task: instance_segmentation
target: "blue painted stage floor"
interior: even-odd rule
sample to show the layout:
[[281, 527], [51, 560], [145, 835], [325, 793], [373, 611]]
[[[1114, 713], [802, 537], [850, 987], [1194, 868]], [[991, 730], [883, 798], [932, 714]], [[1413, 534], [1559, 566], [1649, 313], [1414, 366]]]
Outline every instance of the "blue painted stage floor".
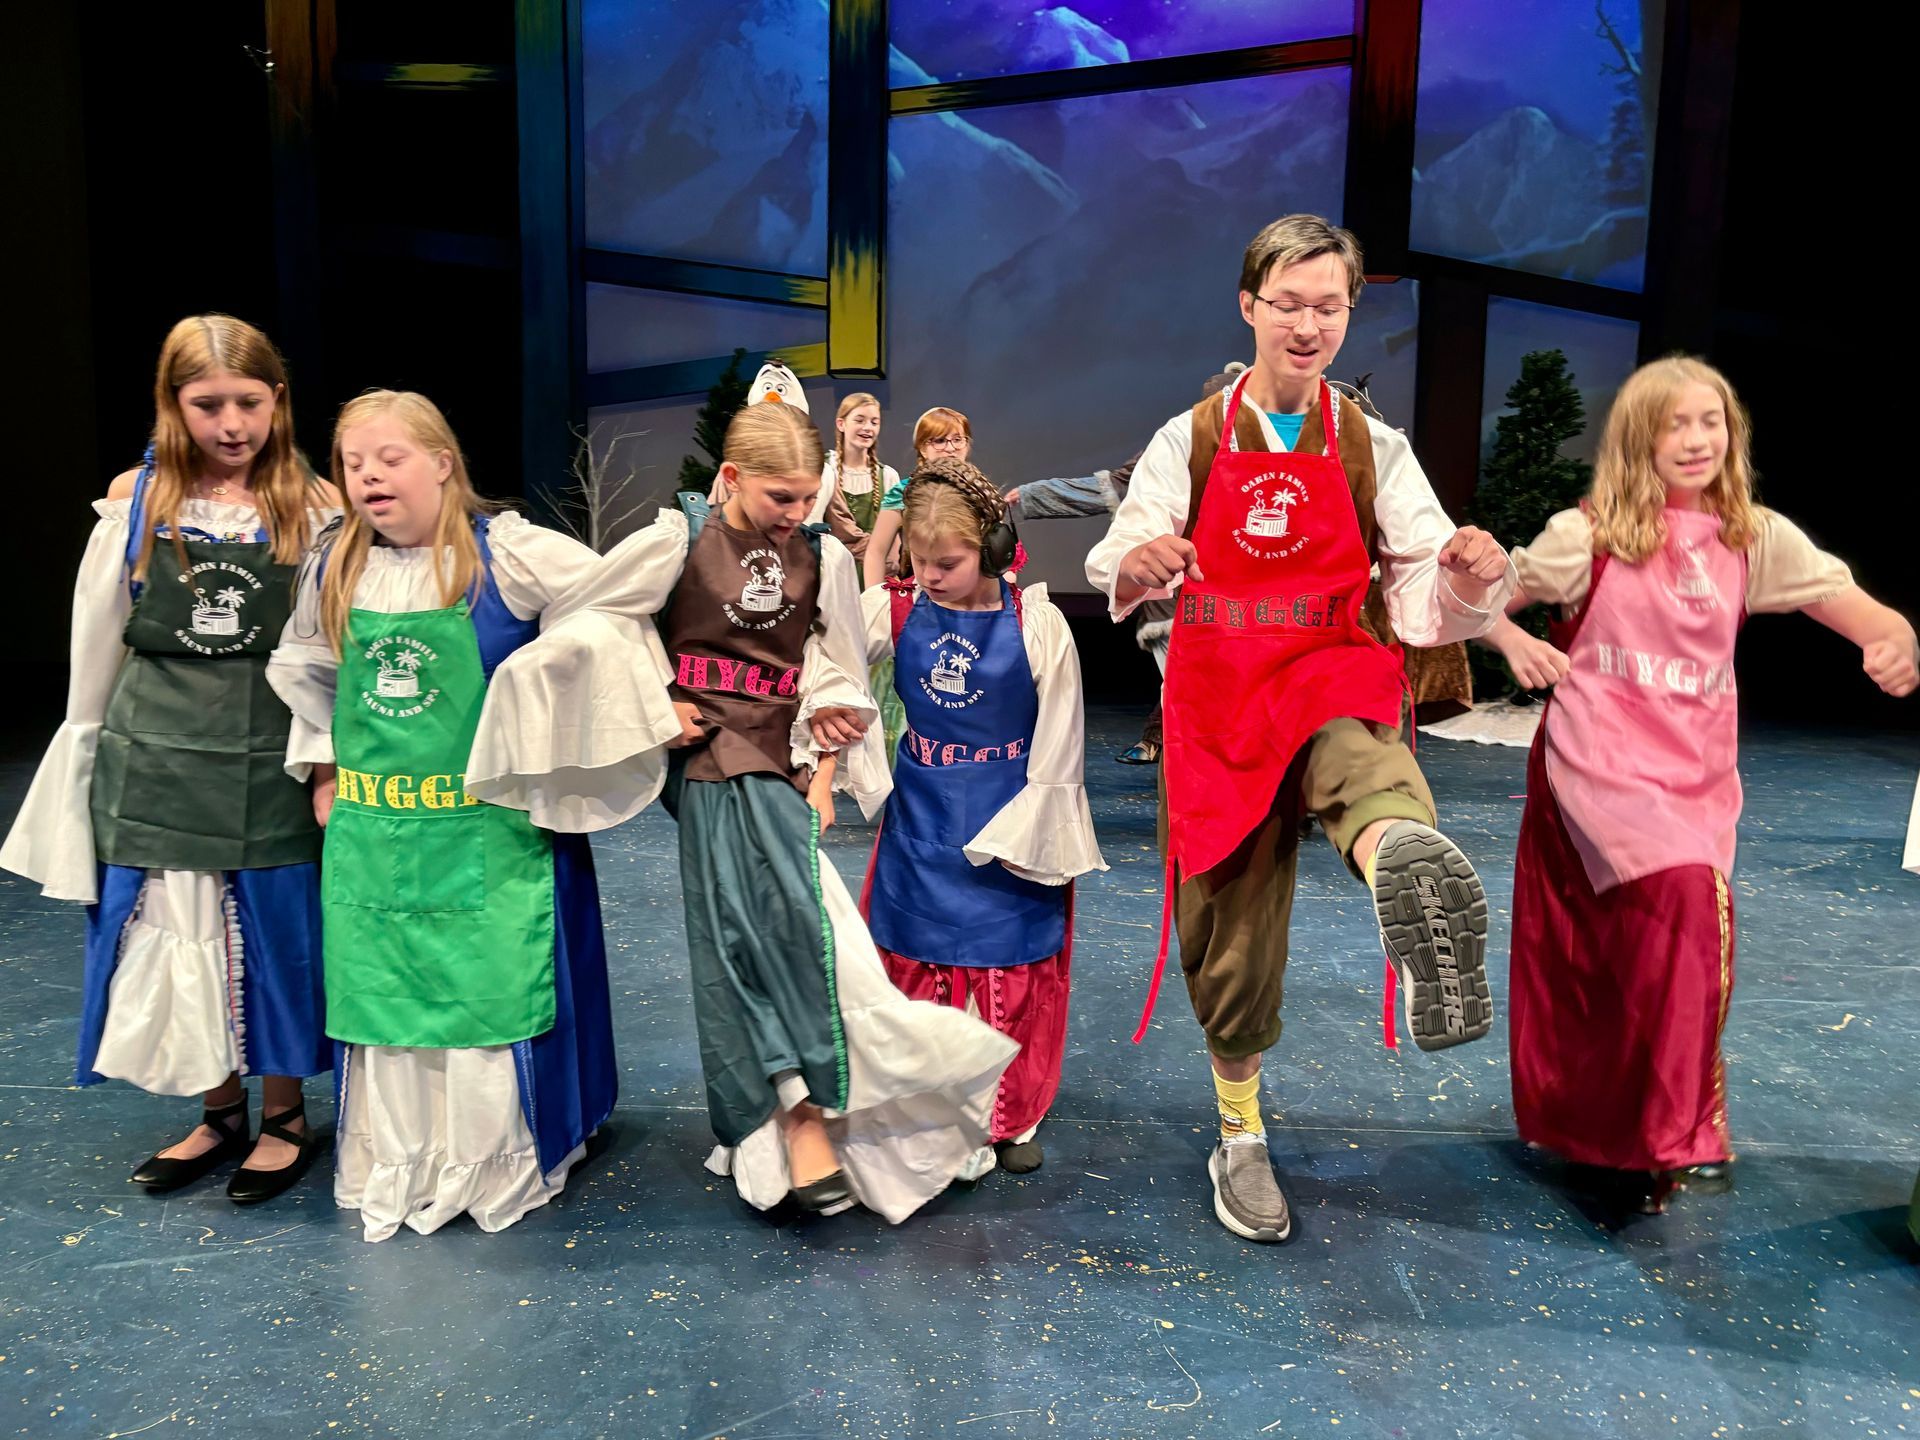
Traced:
[[[778, 1440], [782, 1437], [1597, 1437], [1920, 1434], [1920, 1270], [1903, 1221], [1920, 1156], [1920, 880], [1897, 869], [1920, 748], [1909, 738], [1750, 732], [1745, 747], [1748, 803], [1736, 880], [1739, 982], [1726, 1040], [1732, 1124], [1742, 1156], [1732, 1194], [1681, 1197], [1664, 1217], [1617, 1215], [1513, 1140], [1503, 1014], [1488, 1041], [1437, 1057], [1380, 1048], [1380, 956], [1363, 896], [1318, 839], [1303, 857], [1283, 1039], [1267, 1065], [1270, 1138], [1296, 1207], [1295, 1239], [1278, 1249], [1240, 1242], [1214, 1222], [1204, 1167], [1212, 1129], [1206, 1059], [1176, 977], [1145, 1044], [1130, 1046], [1160, 911], [1149, 772], [1112, 765], [1138, 715], [1105, 709], [1091, 716], [1093, 804], [1112, 871], [1081, 887], [1068, 1069], [1040, 1171], [951, 1192], [897, 1230], [862, 1212], [825, 1220], [765, 1219], [700, 1169], [708, 1138], [682, 951], [674, 832], [655, 812], [596, 846], [612, 950], [624, 1095], [611, 1127], [560, 1200], [497, 1237], [459, 1221], [437, 1235], [364, 1244], [354, 1214], [334, 1209], [326, 1166], [280, 1203], [240, 1212], [213, 1182], [164, 1200], [126, 1184], [129, 1169], [190, 1122], [195, 1107], [114, 1086], [70, 1089], [82, 915], [0, 879], [0, 1433], [86, 1437], [576, 1434]], [[1504, 1003], [1506, 929], [1524, 752], [1429, 742], [1421, 750], [1448, 828], [1480, 866], [1495, 908], [1495, 1004]], [[852, 824], [829, 835], [842, 875], [857, 885], [872, 831]], [[0, 769], [9, 821], [32, 767], [18, 758]]]

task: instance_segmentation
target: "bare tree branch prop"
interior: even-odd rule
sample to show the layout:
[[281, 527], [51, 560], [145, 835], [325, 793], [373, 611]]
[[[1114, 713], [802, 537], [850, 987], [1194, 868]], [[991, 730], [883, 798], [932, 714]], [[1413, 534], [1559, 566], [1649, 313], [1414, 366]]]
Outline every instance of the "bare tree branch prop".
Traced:
[[623, 430], [601, 445], [607, 427], [603, 425], [587, 431], [575, 427], [571, 430], [576, 442], [571, 468], [573, 483], [563, 490], [559, 518], [568, 531], [595, 551], [603, 553], [614, 536], [643, 508], [644, 499], [627, 500], [634, 490], [635, 473], [630, 466], [617, 471], [612, 468], [615, 453], [623, 443], [651, 433], [645, 430]]

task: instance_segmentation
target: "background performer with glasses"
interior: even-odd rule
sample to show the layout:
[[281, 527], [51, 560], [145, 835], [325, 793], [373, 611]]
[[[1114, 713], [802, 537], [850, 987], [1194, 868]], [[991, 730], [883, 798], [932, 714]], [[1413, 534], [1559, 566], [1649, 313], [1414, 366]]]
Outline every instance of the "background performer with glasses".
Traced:
[[[1482, 1037], [1492, 1021], [1484, 964], [1487, 910], [1481, 885], [1461, 851], [1435, 831], [1432, 795], [1400, 733], [1406, 684], [1399, 657], [1360, 628], [1371, 564], [1378, 562], [1394, 632], [1409, 644], [1432, 647], [1486, 632], [1515, 586], [1511, 563], [1490, 535], [1449, 522], [1404, 438], [1326, 385], [1365, 280], [1357, 238], [1316, 216], [1292, 215], [1270, 224], [1247, 247], [1239, 288], [1239, 311], [1254, 335], [1256, 362], [1230, 387], [1162, 425], [1140, 460], [1108, 536], [1087, 557], [1087, 575], [1121, 621], [1142, 601], [1178, 596], [1166, 680], [1160, 828], [1188, 992], [1209, 1044], [1222, 1133], [1208, 1161], [1218, 1220], [1238, 1236], [1270, 1243], [1288, 1239], [1292, 1219], [1268, 1158], [1259, 1103], [1259, 1058], [1278, 1038], [1300, 815], [1313, 812], [1346, 864], [1371, 887], [1390, 963], [1387, 978], [1405, 989], [1408, 1026], [1423, 1050]], [[1164, 917], [1156, 992], [1167, 940]]]

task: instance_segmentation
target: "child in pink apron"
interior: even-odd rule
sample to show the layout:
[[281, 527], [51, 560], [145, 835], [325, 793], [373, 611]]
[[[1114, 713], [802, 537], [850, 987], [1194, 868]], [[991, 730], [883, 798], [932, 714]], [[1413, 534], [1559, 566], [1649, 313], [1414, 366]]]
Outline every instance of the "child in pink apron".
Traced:
[[1732, 1156], [1720, 1044], [1732, 988], [1733, 920], [1729, 880], [1742, 797], [1737, 761], [1736, 637], [1746, 613], [1803, 611], [1861, 646], [1867, 675], [1891, 695], [1916, 687], [1914, 628], [1854, 585], [1846, 565], [1820, 551], [1791, 523], [1753, 503], [1747, 416], [1722, 375], [1697, 360], [1674, 358], [1645, 365], [1624, 385], [1609, 417], [1588, 502], [1554, 517], [1534, 545], [1514, 554], [1521, 585], [1509, 613], [1535, 600], [1560, 607], [1564, 621], [1548, 646], [1505, 621], [1490, 636], [1525, 683], [1558, 682], [1532, 749], [1515, 884], [1510, 1027], [1516, 1121], [1522, 1138], [1581, 1163], [1652, 1176], [1647, 1207], [1658, 1210], [1674, 1184], [1724, 1180]]

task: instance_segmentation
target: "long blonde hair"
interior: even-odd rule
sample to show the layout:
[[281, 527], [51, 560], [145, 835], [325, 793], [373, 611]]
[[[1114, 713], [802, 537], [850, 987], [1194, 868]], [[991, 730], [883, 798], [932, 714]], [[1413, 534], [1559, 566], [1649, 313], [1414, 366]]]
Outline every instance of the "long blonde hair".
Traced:
[[315, 501], [313, 478], [295, 448], [292, 411], [284, 361], [266, 335], [254, 326], [225, 314], [204, 314], [185, 318], [174, 325], [162, 345], [155, 377], [155, 420], [152, 432], [153, 472], [145, 503], [147, 523], [139, 544], [132, 578], [144, 581], [150, 567], [157, 524], [170, 531], [182, 571], [188, 566], [179, 533], [179, 509], [192, 490], [200, 454], [181, 409], [178, 393], [183, 386], [222, 372], [266, 384], [275, 390], [275, 405], [266, 442], [255, 460], [248, 478], [277, 563], [297, 564], [310, 539], [309, 505]]
[[[450, 472], [442, 488], [441, 508], [431, 544], [439, 581], [441, 606], [449, 607], [471, 590], [479, 573], [480, 557], [472, 521], [495, 508], [474, 491], [462, 450], [442, 412], [423, 394], [373, 389], [344, 405], [335, 424], [330, 472], [343, 497], [347, 494], [341, 439], [349, 428], [383, 414], [396, 418], [416, 445], [429, 452], [444, 452], [450, 459]], [[337, 654], [341, 653], [355, 595], [376, 532], [350, 503], [346, 504], [342, 529], [331, 545], [320, 595], [321, 626]]]
[[[730, 420], [723, 443], [722, 462], [734, 464], [741, 472], [762, 477], [819, 476], [825, 461], [820, 437], [808, 416], [789, 404], [763, 401], [745, 406]], [[708, 501], [717, 508], [729, 499], [725, 481], [716, 474]]]
[[1668, 536], [1662, 514], [1668, 494], [1653, 465], [1655, 449], [1670, 422], [1681, 389], [1694, 383], [1708, 386], [1719, 394], [1725, 411], [1729, 442], [1722, 469], [1701, 495], [1701, 509], [1722, 519], [1721, 540], [1731, 549], [1744, 550], [1753, 543], [1759, 523], [1750, 450], [1750, 416], [1722, 372], [1694, 357], [1672, 356], [1641, 366], [1622, 386], [1609, 413], [1596, 458], [1588, 508], [1596, 553], [1603, 550], [1628, 563], [1644, 561], [1663, 547]]
[[[843, 398], [837, 407], [835, 421], [835, 445], [831, 453], [838, 469], [842, 462], [840, 447], [841, 425], [852, 412], [864, 405], [873, 405], [876, 409], [881, 408], [878, 396], [865, 392], [855, 392]], [[868, 451], [868, 468], [875, 492], [885, 493], [882, 481], [882, 466], [877, 456], [877, 444]]]

